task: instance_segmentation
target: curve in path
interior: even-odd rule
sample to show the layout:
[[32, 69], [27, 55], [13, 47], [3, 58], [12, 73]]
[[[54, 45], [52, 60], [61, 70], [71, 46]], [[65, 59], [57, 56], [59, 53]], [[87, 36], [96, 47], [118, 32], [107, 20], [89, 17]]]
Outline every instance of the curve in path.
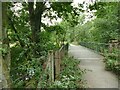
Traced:
[[103, 57], [100, 55], [96, 53], [89, 49], [82, 46], [70, 45], [69, 50], [69, 54], [70, 54], [80, 61], [81, 62], [79, 66], [80, 66], [81, 69], [87, 69], [86, 73], [85, 73], [84, 77], [87, 83], [87, 87], [90, 88], [118, 88], [118, 80], [117, 76], [110, 72], [105, 70], [105, 66], [103, 62]]

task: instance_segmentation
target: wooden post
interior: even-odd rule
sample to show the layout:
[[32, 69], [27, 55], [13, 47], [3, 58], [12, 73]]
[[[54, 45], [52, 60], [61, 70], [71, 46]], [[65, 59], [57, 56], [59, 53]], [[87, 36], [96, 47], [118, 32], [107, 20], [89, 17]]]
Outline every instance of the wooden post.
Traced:
[[51, 64], [49, 63], [51, 63], [50, 59], [51, 60], [50, 56], [50, 52], [48, 52], [48, 67], [49, 79], [48, 83], [51, 85]]
[[118, 40], [114, 40], [116, 39], [109, 41], [109, 48], [110, 54], [115, 47], [117, 49], [119, 42], [118, 44]]
[[59, 62], [61, 65], [62, 56], [62, 52], [60, 50], [58, 54], [59, 58]]
[[62, 51], [63, 50], [59, 51], [59, 56], [61, 60], [63, 56], [63, 55]]
[[51, 74], [52, 78], [51, 76], [52, 82], [54, 82], [54, 61], [53, 50], [51, 50], [51, 72], [52, 76]]
[[60, 55], [59, 51], [56, 51], [55, 54], [55, 79], [59, 79], [60, 69]]
[[63, 53], [63, 59], [65, 55], [65, 44], [62, 51]]
[[50, 83], [54, 82], [54, 64], [53, 51], [51, 49], [48, 53], [48, 57], [49, 69], [49, 83], [52, 84]]
[[109, 43], [109, 51], [111, 54], [112, 51], [112, 47], [113, 49], [112, 44], [113, 43]]
[[65, 48], [65, 54], [68, 55], [69, 43], [66, 43]]

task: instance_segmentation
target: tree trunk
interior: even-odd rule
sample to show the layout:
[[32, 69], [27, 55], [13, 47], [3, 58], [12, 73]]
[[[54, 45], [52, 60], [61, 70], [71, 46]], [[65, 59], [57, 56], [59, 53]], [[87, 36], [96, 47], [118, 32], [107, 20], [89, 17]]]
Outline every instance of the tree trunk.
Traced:
[[28, 3], [29, 15], [31, 28], [32, 34], [32, 40], [34, 44], [33, 51], [33, 52], [36, 56], [38, 54], [35, 52], [39, 52], [37, 46], [35, 45], [40, 44], [40, 39], [41, 25], [41, 20], [44, 9], [44, 3], [42, 2], [36, 2], [36, 7], [34, 10], [34, 2], [30, 2]]
[[11, 84], [10, 75], [9, 71], [10, 73], [10, 60], [11, 62], [10, 54], [9, 41], [8, 40], [6, 27], [7, 23], [7, 3], [3, 2], [5, 3], [1, 3], [2, 9], [2, 10], [0, 10], [1, 11], [2, 11], [2, 20], [1, 19], [0, 21], [2, 21], [2, 28], [1, 27], [2, 31], [1, 29], [2, 43], [2, 49], [5, 49], [6, 53], [3, 53], [2, 56], [4, 55], [4, 59], [3, 57], [1, 57], [2, 63], [2, 75], [3, 73], [2, 77], [3, 81], [2, 80], [3, 86], [1, 87], [5, 88], [9, 88]]
[[30, 22], [32, 33], [32, 38], [33, 42], [37, 42], [35, 43], [39, 42], [39, 34], [41, 31], [41, 20], [44, 7], [44, 6], [43, 2], [38, 2], [36, 3], [36, 7], [34, 10], [34, 2], [30, 2], [28, 3], [29, 11]]

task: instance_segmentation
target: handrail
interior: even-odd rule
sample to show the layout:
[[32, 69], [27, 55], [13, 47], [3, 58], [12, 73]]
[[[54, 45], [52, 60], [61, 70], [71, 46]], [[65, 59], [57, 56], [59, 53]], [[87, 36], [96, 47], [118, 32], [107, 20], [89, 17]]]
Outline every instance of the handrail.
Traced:
[[91, 49], [96, 51], [100, 53], [102, 53], [106, 50], [108, 50], [109, 44], [110, 43], [103, 43], [91, 42], [80, 42], [80, 45], [84, 46]]
[[64, 44], [59, 50], [60, 51], [62, 51], [63, 47], [64, 49]]
[[97, 44], [109, 45], [109, 43], [103, 43], [91, 42], [79, 42], [82, 43], [86, 43]]
[[63, 45], [62, 46], [59, 50], [60, 51], [62, 51], [62, 49], [67, 50], [68, 50], [68, 45], [70, 44], [67, 43]]

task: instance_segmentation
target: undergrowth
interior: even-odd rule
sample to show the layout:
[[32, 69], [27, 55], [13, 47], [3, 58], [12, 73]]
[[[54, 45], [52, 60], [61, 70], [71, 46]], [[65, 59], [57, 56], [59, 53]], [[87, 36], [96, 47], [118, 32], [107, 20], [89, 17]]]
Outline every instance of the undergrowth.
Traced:
[[59, 80], [56, 80], [52, 86], [50, 87], [55, 88], [84, 88], [85, 87], [83, 81], [82, 77], [83, 73], [86, 73], [77, 66], [80, 64], [80, 61], [77, 60], [72, 57], [67, 56], [62, 60], [61, 67], [61, 71]]
[[114, 49], [111, 53], [106, 52], [105, 55], [105, 66], [106, 70], [113, 71], [114, 73], [119, 75], [120, 73], [120, 64], [119, 53], [120, 51], [118, 49]]

